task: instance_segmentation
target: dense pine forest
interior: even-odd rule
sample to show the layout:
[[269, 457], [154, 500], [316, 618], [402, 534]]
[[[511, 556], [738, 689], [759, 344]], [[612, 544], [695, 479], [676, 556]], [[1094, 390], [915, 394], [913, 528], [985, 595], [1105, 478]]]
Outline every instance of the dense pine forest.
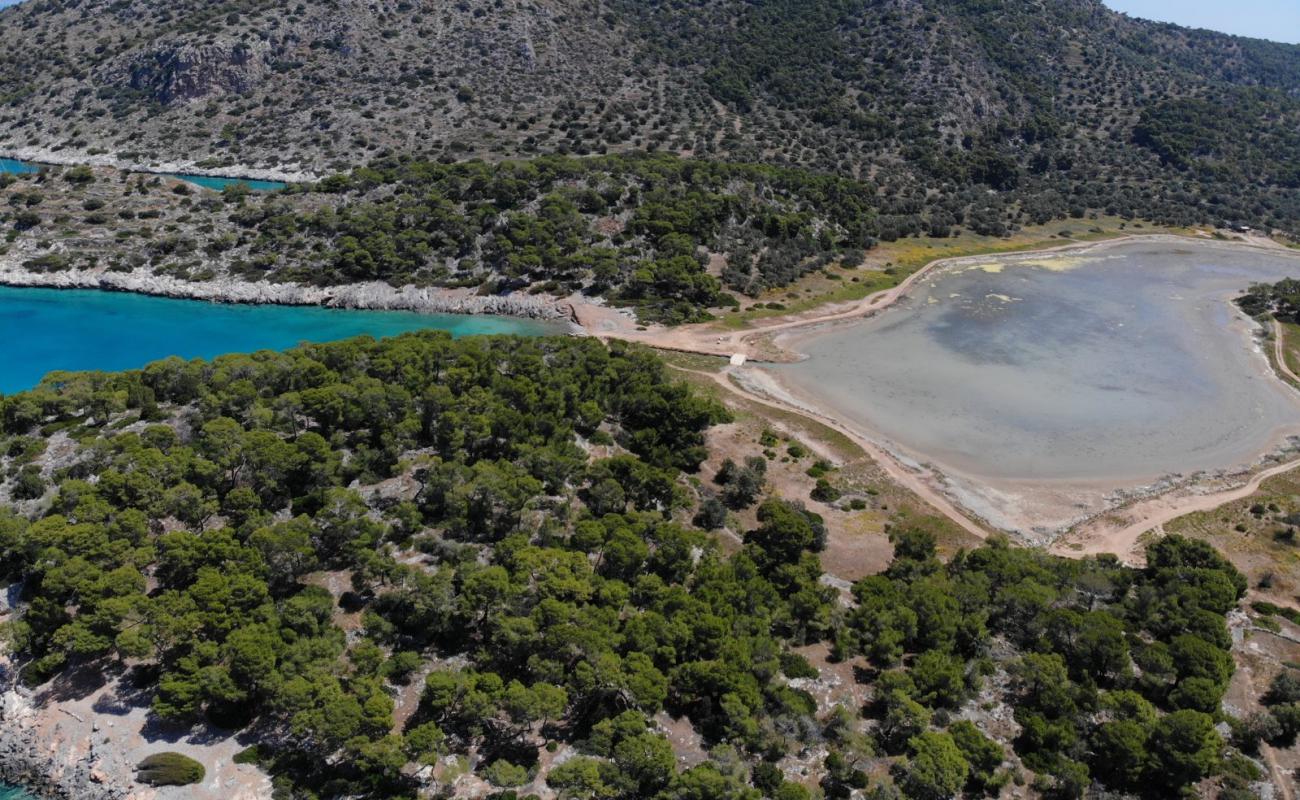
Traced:
[[[1220, 702], [1234, 668], [1225, 618], [1245, 592], [1245, 578], [1204, 543], [1170, 536], [1149, 547], [1145, 569], [1124, 568], [1111, 558], [1067, 560], [993, 541], [941, 563], [932, 533], [896, 526], [893, 564], [842, 594], [820, 580], [824, 523], [795, 500], [763, 493], [761, 462], [727, 466], [718, 482], [752, 484], [725, 497], [733, 508], [758, 503], [757, 521], [733, 553], [695, 524], [731, 524], [697, 479], [707, 428], [729, 418], [727, 410], [674, 380], [648, 350], [581, 339], [495, 337], [460, 340], [432, 332], [190, 362], [172, 359], [128, 373], [54, 373], [39, 388], [3, 399], [2, 562], [29, 606], [7, 629], [27, 684], [85, 673], [139, 687], [159, 720], [246, 729], [257, 743], [239, 756], [274, 774], [277, 798], [406, 797], [471, 773], [487, 795], [504, 798], [529, 785], [569, 798], [806, 798], [812, 795], [928, 798], [993, 796], [1012, 781], [1051, 797], [1080, 797], [1091, 784], [1160, 798], [1213, 781], [1224, 797], [1243, 797], [1258, 768], [1242, 756], [1262, 741], [1292, 741], [1300, 727], [1294, 687], [1281, 678], [1271, 712], [1244, 722], [1225, 717]], [[827, 701], [818, 679], [838, 662], [850, 665], [869, 702]], [[665, 725], [684, 721], [702, 756], [682, 768]], [[1235, 727], [1226, 741], [1215, 726], [1226, 718]]]

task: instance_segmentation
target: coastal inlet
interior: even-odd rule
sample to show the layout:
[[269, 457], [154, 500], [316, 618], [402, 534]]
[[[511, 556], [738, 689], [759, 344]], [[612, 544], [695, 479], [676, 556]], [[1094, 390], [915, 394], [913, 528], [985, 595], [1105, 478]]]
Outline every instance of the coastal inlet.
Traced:
[[0, 340], [11, 344], [0, 350], [0, 392], [9, 393], [32, 387], [51, 370], [115, 370], [141, 367], [148, 362], [174, 355], [186, 358], [209, 358], [226, 353], [288, 348], [306, 341], [325, 342], [359, 335], [390, 336], [409, 331], [429, 329], [445, 330], [457, 337], [482, 334], [540, 335], [566, 333], [567, 327], [556, 322], [498, 316], [334, 309], [312, 306], [242, 305], [162, 298], [122, 292], [0, 287]]
[[[253, 191], [276, 191], [288, 187], [286, 182], [232, 177], [224, 177], [179, 173], [158, 173], [161, 177], [177, 179], [215, 191], [221, 191], [231, 185], [242, 185]], [[41, 166], [30, 162], [0, 157], [0, 174], [32, 174], [40, 171]]]

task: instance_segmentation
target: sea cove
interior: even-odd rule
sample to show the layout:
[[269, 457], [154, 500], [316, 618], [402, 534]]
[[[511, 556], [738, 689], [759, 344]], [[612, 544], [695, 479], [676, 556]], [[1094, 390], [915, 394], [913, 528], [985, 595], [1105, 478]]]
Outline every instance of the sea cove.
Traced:
[[[252, 191], [277, 191], [285, 188], [289, 185], [282, 181], [276, 181], [234, 177], [222, 177], [182, 173], [156, 173], [163, 177], [181, 180], [214, 191], [221, 191], [230, 186], [241, 185]], [[0, 158], [0, 174], [32, 174], [40, 171], [41, 165], [16, 159]]]
[[783, 343], [810, 356], [805, 362], [768, 371], [803, 402], [828, 409], [851, 426], [881, 441], [907, 460], [933, 464], [943, 473], [949, 490], [986, 517], [1015, 529], [1018, 513], [1035, 504], [1025, 488], [1051, 489], [1057, 522], [1064, 523], [1090, 509], [1106, 491], [1152, 482], [1165, 476], [1246, 467], [1300, 428], [1300, 395], [1273, 376], [1252, 335], [1256, 327], [1229, 300], [1252, 283], [1300, 275], [1300, 257], [1285, 252], [1169, 238], [1110, 244], [1079, 252], [964, 261], [935, 270], [896, 305], [870, 319], [784, 336]]
[[10, 393], [34, 386], [47, 373], [54, 370], [114, 370], [140, 367], [151, 361], [173, 355], [190, 358], [267, 349], [284, 349], [305, 341], [322, 342], [366, 334], [378, 337], [425, 329], [447, 330], [454, 336], [482, 334], [538, 334], [562, 332], [562, 327], [553, 323], [494, 316], [330, 309], [310, 306], [241, 305], [161, 298], [122, 292], [0, 287], [0, 371], [0, 392]]

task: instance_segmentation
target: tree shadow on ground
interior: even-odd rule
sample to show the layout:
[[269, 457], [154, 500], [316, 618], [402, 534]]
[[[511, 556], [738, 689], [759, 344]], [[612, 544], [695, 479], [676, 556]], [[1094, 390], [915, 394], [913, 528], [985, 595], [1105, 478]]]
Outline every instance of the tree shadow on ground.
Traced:
[[84, 699], [104, 687], [111, 678], [101, 661], [81, 665], [65, 670], [37, 689], [32, 697], [36, 705], [68, 702]]

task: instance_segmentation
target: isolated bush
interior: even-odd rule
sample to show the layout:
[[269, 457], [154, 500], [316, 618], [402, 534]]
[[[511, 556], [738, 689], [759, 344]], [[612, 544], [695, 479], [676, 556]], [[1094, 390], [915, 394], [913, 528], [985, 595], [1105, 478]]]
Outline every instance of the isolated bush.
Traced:
[[205, 771], [203, 765], [193, 759], [176, 752], [164, 752], [148, 756], [137, 765], [137, 781], [153, 786], [181, 786], [199, 783], [204, 779]]
[[824, 478], [819, 478], [816, 483], [815, 487], [811, 492], [811, 498], [816, 501], [828, 503], [833, 502], [839, 499], [841, 495], [840, 491], [832, 485]]

